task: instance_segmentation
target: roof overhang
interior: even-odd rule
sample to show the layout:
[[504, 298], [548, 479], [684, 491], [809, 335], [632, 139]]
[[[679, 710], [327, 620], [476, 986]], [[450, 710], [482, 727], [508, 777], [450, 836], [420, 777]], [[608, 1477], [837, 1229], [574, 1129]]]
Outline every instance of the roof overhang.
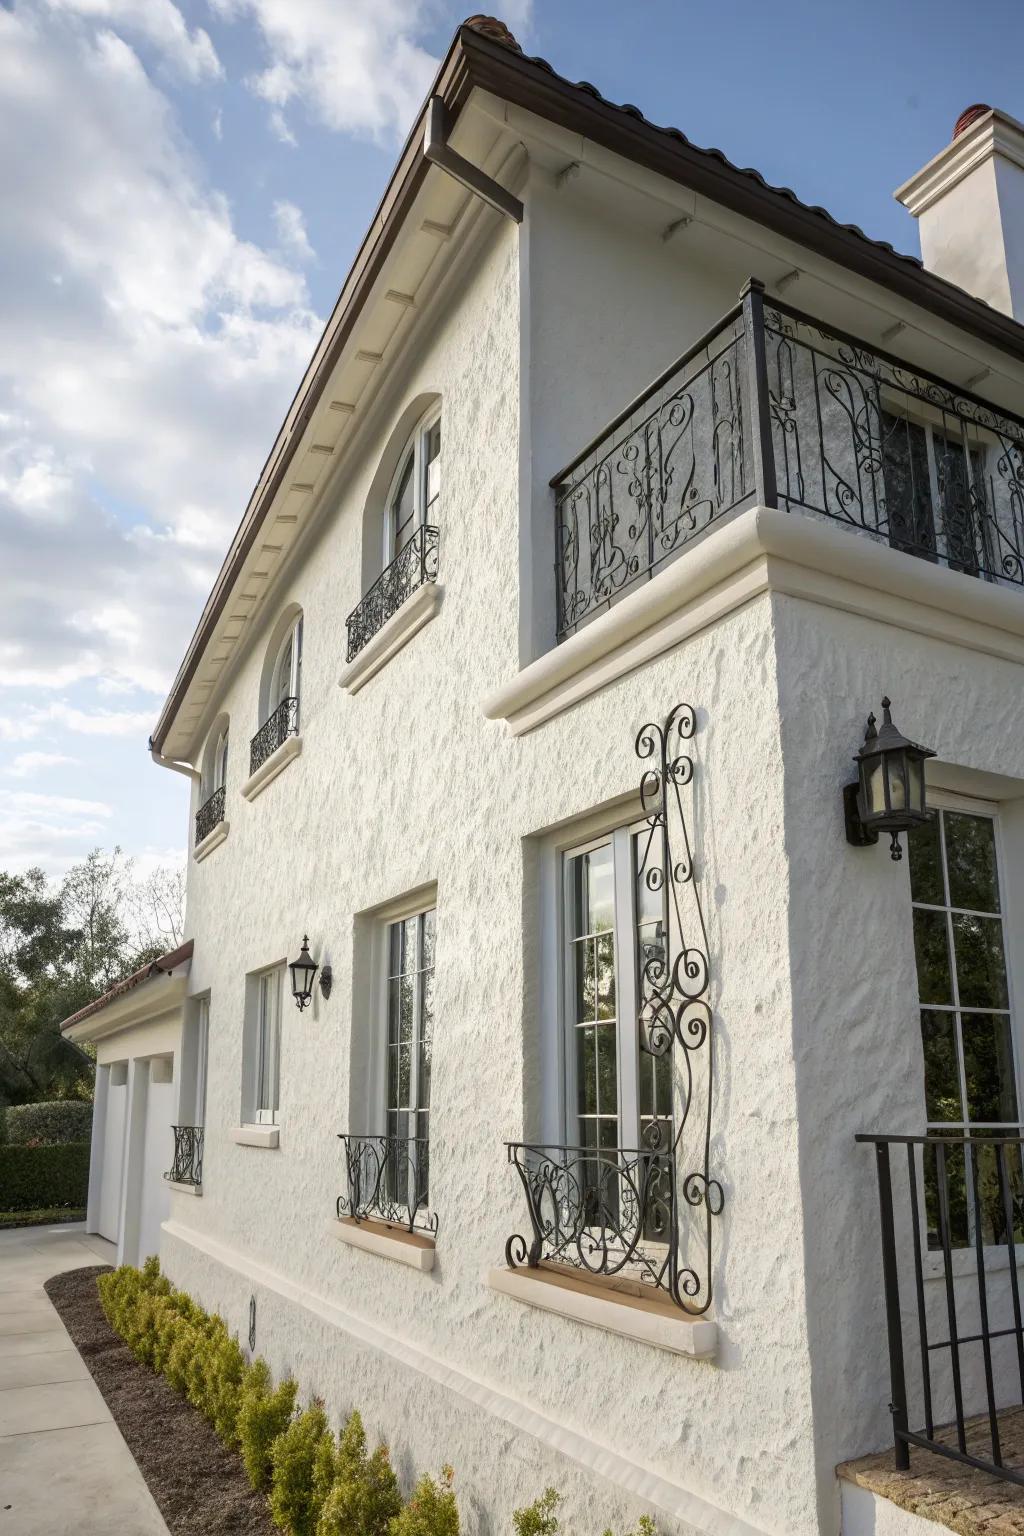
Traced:
[[191, 941], [149, 963], [62, 1023], [61, 1030], [64, 1037], [76, 1043], [98, 1041], [123, 1030], [158, 1017], [175, 1008], [183, 1006], [186, 998], [193, 948]]

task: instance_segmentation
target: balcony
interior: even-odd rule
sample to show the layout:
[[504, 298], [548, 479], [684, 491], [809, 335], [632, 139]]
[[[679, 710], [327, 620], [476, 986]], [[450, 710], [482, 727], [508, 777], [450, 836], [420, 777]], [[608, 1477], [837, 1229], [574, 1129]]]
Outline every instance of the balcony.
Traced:
[[992, 582], [1024, 587], [1024, 420], [764, 295], [752, 280], [736, 308], [621, 414], [552, 481], [556, 499], [557, 631], [564, 640], [658, 571], [713, 525], [752, 504], [801, 511], [920, 558]]
[[352, 663], [417, 589], [437, 581], [439, 561], [439, 531], [437, 527], [423, 524], [385, 569], [346, 620], [347, 636], [346, 663]]
[[196, 813], [195, 822], [195, 845], [198, 846], [225, 820], [226, 788], [222, 785], [209, 797]]
[[337, 1217], [359, 1223], [370, 1221], [434, 1237], [438, 1227], [437, 1216], [428, 1209], [429, 1142], [427, 1138], [341, 1134], [338, 1138], [344, 1143], [346, 1172], [346, 1192], [337, 1199]]
[[174, 1139], [174, 1150], [172, 1168], [164, 1174], [164, 1178], [173, 1184], [192, 1187], [197, 1190], [201, 1189], [204, 1141], [204, 1130], [203, 1126], [176, 1125], [172, 1127]]
[[288, 738], [298, 735], [299, 703], [298, 697], [285, 697], [252, 738], [250, 749], [250, 780]]

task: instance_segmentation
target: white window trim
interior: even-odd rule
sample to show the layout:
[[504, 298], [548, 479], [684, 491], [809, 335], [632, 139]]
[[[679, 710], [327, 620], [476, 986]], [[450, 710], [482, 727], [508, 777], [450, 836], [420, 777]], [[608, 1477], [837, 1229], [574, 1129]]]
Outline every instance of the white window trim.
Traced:
[[[277, 650], [270, 678], [266, 719], [270, 718], [286, 697], [299, 698], [301, 710], [301, 683], [303, 624], [303, 616], [301, 612], [292, 622], [282, 637]], [[291, 652], [287, 693], [278, 693], [278, 676], [284, 656], [290, 643]]]
[[[244, 1123], [251, 1126], [278, 1126], [280, 1105], [282, 1016], [284, 1003], [285, 967], [283, 962], [259, 972], [255, 977], [255, 1016], [250, 1037], [253, 1051], [252, 1072], [252, 1103], [249, 1107], [250, 1118]], [[266, 1022], [264, 1007], [267, 985], [276, 976], [278, 985], [278, 1008], [276, 1054], [277, 1106], [264, 1108], [262, 1104], [267, 1066], [266, 1055]]]
[[396, 470], [389, 483], [384, 506], [382, 533], [382, 570], [386, 569], [396, 557], [393, 512], [394, 499], [412, 454], [414, 462], [413, 482], [414, 486], [414, 508], [413, 513], [414, 533], [425, 525], [427, 508], [426, 489], [426, 466], [424, 446], [428, 434], [441, 418], [441, 402], [436, 402], [418, 421], [401, 452]]
[[435, 947], [436, 936], [437, 886], [430, 885], [417, 889], [369, 914], [373, 925], [369, 1020], [370, 1037], [367, 1058], [369, 1068], [367, 1090], [368, 1122], [364, 1135], [387, 1135], [388, 971], [388, 935], [391, 925], [430, 910], [435, 910]]

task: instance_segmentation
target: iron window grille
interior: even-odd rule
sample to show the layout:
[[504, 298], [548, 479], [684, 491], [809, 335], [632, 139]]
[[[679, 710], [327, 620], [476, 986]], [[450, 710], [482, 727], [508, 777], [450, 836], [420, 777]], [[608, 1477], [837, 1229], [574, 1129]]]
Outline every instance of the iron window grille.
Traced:
[[226, 787], [222, 785], [217, 788], [196, 813], [195, 822], [195, 841], [197, 845], [225, 819]]
[[417, 528], [347, 618], [347, 661], [351, 662], [413, 593], [425, 584], [436, 582], [439, 565], [439, 528], [426, 524]]
[[204, 1130], [202, 1126], [176, 1125], [172, 1127], [174, 1139], [173, 1167], [163, 1176], [171, 1182], [201, 1187], [202, 1182], [204, 1139]]
[[[595, 1276], [617, 1276], [662, 1292], [688, 1313], [699, 1316], [710, 1308], [713, 1294], [713, 1228], [724, 1206], [724, 1190], [710, 1169], [714, 1055], [708, 941], [681, 791], [693, 781], [694, 761], [685, 748], [696, 732], [696, 714], [689, 705], [678, 705], [661, 724], [645, 724], [636, 738], [636, 755], [646, 764], [639, 783], [644, 820], [636, 858], [636, 880], [650, 901], [644, 914], [637, 996], [639, 1049], [656, 1064], [668, 1059], [674, 1113], [659, 1114], [656, 1088], [648, 1114], [639, 1113], [640, 1147], [622, 1149], [604, 1131], [618, 1132], [618, 1116], [602, 1123], [599, 1065], [595, 1112], [581, 1101], [580, 1126], [588, 1131], [589, 1145], [507, 1143], [509, 1162], [516, 1168], [526, 1199], [529, 1231], [508, 1237], [505, 1261], [511, 1266], [565, 1265]], [[658, 921], [650, 921], [653, 905], [659, 907]], [[599, 963], [595, 947], [594, 992]], [[598, 943], [586, 932], [579, 941]]]
[[438, 1228], [437, 1216], [428, 1207], [429, 1161], [428, 1137], [403, 1137], [391, 1135], [367, 1136], [342, 1133], [339, 1137], [345, 1149], [346, 1192], [338, 1197], [336, 1209], [339, 1218], [347, 1217], [357, 1222], [374, 1220], [435, 1236]]
[[752, 279], [735, 308], [621, 414], [552, 481], [556, 500], [557, 633], [561, 640], [651, 576], [715, 522], [753, 503], [802, 510], [908, 553], [985, 580], [1024, 586], [1024, 419], [766, 296]]
[[288, 738], [298, 734], [299, 722], [299, 700], [297, 696], [285, 697], [252, 738], [250, 749], [250, 774], [254, 773]]

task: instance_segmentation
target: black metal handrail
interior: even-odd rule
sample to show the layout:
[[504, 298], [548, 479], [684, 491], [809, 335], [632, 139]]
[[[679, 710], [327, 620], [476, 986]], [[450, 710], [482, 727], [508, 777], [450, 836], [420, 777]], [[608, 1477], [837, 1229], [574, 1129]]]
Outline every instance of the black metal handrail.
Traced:
[[557, 629], [561, 640], [655, 572], [714, 522], [753, 503], [807, 512], [951, 569], [992, 581], [1024, 586], [1024, 419], [772, 298], [752, 279], [739, 304], [621, 414], [552, 481], [556, 496]]
[[204, 1130], [203, 1126], [175, 1125], [172, 1129], [174, 1137], [174, 1154], [171, 1168], [163, 1177], [172, 1182], [200, 1187], [202, 1183], [202, 1175], [204, 1140]]
[[288, 738], [298, 733], [299, 708], [299, 697], [285, 697], [251, 740], [250, 751], [250, 774], [254, 773]]
[[347, 1192], [338, 1197], [336, 1205], [338, 1218], [348, 1217], [357, 1222], [374, 1220], [437, 1236], [438, 1216], [429, 1209], [429, 1138], [409, 1138], [385, 1135], [360, 1135], [340, 1133], [345, 1151]]
[[222, 785], [213, 792], [196, 813], [195, 822], [195, 841], [197, 845], [225, 819], [226, 787]]
[[[1024, 1239], [1024, 1135], [981, 1131], [968, 1135], [897, 1136], [861, 1134], [855, 1140], [875, 1147], [881, 1223], [881, 1257], [886, 1313], [895, 1463], [901, 1471], [910, 1468], [910, 1446], [921, 1447], [1024, 1486], [1024, 1467], [1006, 1464], [998, 1414], [1007, 1407], [1024, 1404], [1024, 1341], [1016, 1241]], [[905, 1149], [907, 1183], [893, 1177], [892, 1149]], [[909, 1271], [911, 1302], [905, 1315], [901, 1276]], [[919, 1404], [923, 1427], [911, 1430], [912, 1402]]]
[[380, 575], [347, 618], [347, 660], [352, 661], [416, 589], [437, 579], [439, 564], [439, 528], [423, 524], [413, 535], [408, 542]]

